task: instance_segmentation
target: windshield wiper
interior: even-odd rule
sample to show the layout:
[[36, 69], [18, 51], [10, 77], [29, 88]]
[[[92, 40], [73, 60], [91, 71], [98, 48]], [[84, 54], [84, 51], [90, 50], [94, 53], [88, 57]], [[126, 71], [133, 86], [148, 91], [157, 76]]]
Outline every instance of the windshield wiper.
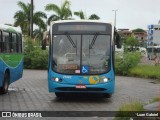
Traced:
[[94, 45], [98, 35], [100, 34], [98, 33], [97, 32], [94, 36], [92, 41], [90, 45], [89, 44], [89, 49], [92, 49], [93, 45]]
[[75, 49], [76, 47], [76, 46], [74, 42], [68, 33], [65, 33], [65, 34], [70, 42]]

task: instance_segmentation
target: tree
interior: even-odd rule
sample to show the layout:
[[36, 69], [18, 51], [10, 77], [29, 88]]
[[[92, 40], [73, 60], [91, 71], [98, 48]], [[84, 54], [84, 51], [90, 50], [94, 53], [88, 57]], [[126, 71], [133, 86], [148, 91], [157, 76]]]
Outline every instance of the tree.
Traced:
[[95, 14], [91, 14], [93, 15], [90, 15], [89, 19], [92, 20], [99, 20], [101, 18], [97, 15]]
[[138, 40], [134, 37], [133, 33], [130, 38], [129, 36], [126, 41], [126, 45], [130, 46], [131, 47], [131, 51], [133, 51], [133, 47], [139, 46], [138, 45]]
[[74, 15], [78, 16], [80, 19], [86, 19], [95, 20], [99, 20], [101, 18], [99, 16], [95, 14], [91, 14], [87, 19], [87, 17], [81, 9], [80, 11], [74, 12]]
[[45, 10], [48, 11], [52, 11], [56, 14], [51, 15], [48, 19], [48, 23], [49, 25], [51, 21], [64, 20], [71, 19], [73, 18], [69, 18], [72, 16], [72, 13], [70, 9], [70, 5], [71, 5], [70, 1], [66, 0], [67, 1], [64, 1], [60, 7], [55, 4], [50, 4], [46, 5]]
[[137, 32], [144, 32], [146, 31], [140, 28], [138, 28], [131, 31], [134, 33]]
[[39, 27], [39, 29], [41, 29], [46, 30], [47, 28], [46, 24], [43, 20], [44, 18], [47, 19], [47, 15], [43, 12], [39, 11], [37, 13], [36, 11], [33, 15], [33, 23]]
[[[29, 35], [30, 31], [30, 14], [31, 4], [27, 3], [29, 4], [26, 4], [20, 1], [18, 1], [17, 5], [21, 8], [21, 10], [17, 11], [14, 16], [15, 22], [14, 21], [14, 26], [20, 26], [23, 34], [25, 34]], [[44, 21], [42, 20], [45, 18], [47, 18], [46, 14], [43, 12], [40, 11], [33, 13], [33, 24], [37, 25], [40, 28], [45, 30], [46, 29], [46, 25]], [[33, 8], [34, 10], [34, 7]]]

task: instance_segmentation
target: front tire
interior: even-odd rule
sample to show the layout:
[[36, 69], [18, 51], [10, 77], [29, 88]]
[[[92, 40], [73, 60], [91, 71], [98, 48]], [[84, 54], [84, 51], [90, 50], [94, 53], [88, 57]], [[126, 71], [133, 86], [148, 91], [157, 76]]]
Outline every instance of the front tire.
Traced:
[[107, 93], [103, 93], [103, 97], [106, 98], [111, 98], [112, 96], [112, 94]]
[[61, 98], [65, 97], [65, 94], [61, 92], [55, 92], [55, 94], [57, 98]]
[[9, 83], [10, 77], [9, 79], [9, 74], [6, 72], [5, 72], [3, 85], [1, 89], [0, 90], [1, 95], [2, 94], [6, 94], [8, 91]]

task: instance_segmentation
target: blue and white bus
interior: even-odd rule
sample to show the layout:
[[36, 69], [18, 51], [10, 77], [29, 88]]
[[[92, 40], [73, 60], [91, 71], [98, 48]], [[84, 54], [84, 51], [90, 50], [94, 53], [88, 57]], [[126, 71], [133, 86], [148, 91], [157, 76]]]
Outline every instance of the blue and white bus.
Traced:
[[113, 38], [114, 32], [114, 28], [111, 23], [107, 23], [103, 22], [86, 20], [87, 21], [70, 21], [64, 20], [66, 21], [55, 21], [51, 23], [49, 37], [50, 41], [49, 50], [49, 61], [48, 76], [48, 80], [49, 92], [55, 92], [56, 97], [63, 97], [67, 93], [73, 93], [77, 92], [86, 93], [100, 93], [106, 97], [110, 97], [114, 92], [115, 83], [114, 60], [114, 42]]
[[5, 94], [3, 93], [7, 93], [9, 84], [10, 84], [17, 80], [21, 78], [23, 73], [23, 62], [22, 45], [22, 33], [20, 28], [18, 27], [14, 27], [6, 25], [0, 24], [0, 93]]

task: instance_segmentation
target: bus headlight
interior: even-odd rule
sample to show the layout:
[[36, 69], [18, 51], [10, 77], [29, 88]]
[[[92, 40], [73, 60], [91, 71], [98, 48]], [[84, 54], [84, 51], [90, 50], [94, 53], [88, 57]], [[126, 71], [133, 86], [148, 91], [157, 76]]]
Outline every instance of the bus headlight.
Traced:
[[52, 80], [56, 82], [62, 82], [62, 79], [61, 78], [53, 77]]
[[104, 78], [103, 80], [104, 84], [105, 82], [109, 82], [110, 78]]

